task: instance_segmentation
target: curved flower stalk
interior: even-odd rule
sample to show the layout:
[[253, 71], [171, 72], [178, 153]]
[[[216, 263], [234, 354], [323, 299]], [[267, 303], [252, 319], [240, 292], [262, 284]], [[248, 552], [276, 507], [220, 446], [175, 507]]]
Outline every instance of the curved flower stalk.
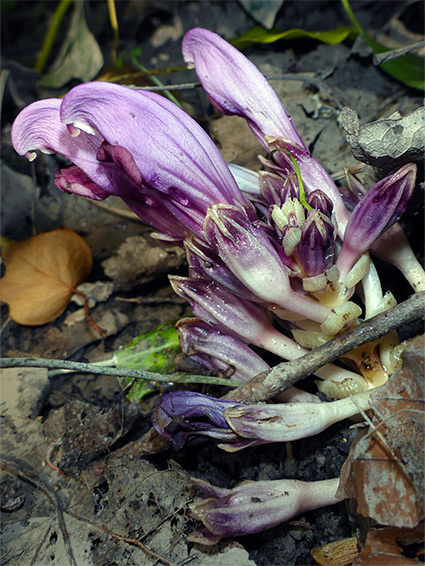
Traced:
[[339, 482], [338, 478], [313, 482], [306, 482], [295, 480], [282, 480], [251, 482], [245, 482], [232, 489], [219, 488], [199, 479], [191, 478], [191, 483], [205, 493], [189, 506], [193, 516], [204, 524], [205, 528], [191, 534], [187, 540], [205, 545], [212, 545], [217, 543], [221, 538], [226, 537], [246, 535], [262, 531], [289, 520], [295, 516], [308, 511], [337, 503], [343, 499], [337, 496]]

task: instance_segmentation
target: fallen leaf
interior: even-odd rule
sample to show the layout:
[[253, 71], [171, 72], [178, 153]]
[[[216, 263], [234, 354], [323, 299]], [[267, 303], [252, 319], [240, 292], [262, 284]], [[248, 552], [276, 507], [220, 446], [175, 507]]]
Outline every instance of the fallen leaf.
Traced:
[[249, 14], [260, 24], [269, 30], [272, 28], [277, 14], [283, 4], [284, 0], [239, 0]]
[[13, 242], [5, 253], [4, 260], [6, 267], [6, 274], [0, 282], [0, 300], [9, 304], [9, 317], [19, 324], [30, 325], [41, 325], [53, 320], [63, 313], [73, 293], [73, 289], [85, 280], [90, 272], [92, 265], [92, 255], [88, 245], [76, 232], [62, 228], [35, 236], [23, 242]]
[[419, 564], [416, 560], [406, 557], [401, 554], [402, 548], [398, 545], [397, 540], [402, 534], [404, 530], [393, 528], [386, 528], [384, 529], [370, 529], [367, 536], [364, 548], [353, 563], [353, 566], [405, 566]]
[[369, 432], [354, 443], [349, 456], [342, 469], [340, 490], [348, 497], [354, 498], [357, 502], [357, 512], [381, 524], [396, 527], [415, 528], [424, 516], [424, 463], [425, 429], [423, 369], [424, 337], [420, 336], [410, 343], [403, 355], [403, 367], [392, 376], [385, 385], [376, 390], [372, 395], [373, 409], [374, 413]]
[[307, 38], [319, 41], [326, 44], [335, 45], [341, 43], [347, 38], [357, 35], [353, 28], [345, 26], [339, 26], [331, 30], [319, 31], [310, 31], [299, 28], [295, 28], [284, 31], [274, 28], [270, 30], [266, 30], [261, 26], [256, 26], [231, 41], [232, 44], [239, 49], [256, 44], [267, 44], [282, 40], [290, 40]]
[[344, 107], [341, 112], [340, 122], [347, 135], [347, 140], [356, 159], [385, 171], [389, 171], [406, 163], [415, 162], [423, 168], [425, 147], [425, 107], [421, 107], [403, 117], [398, 112], [387, 118], [359, 126], [359, 119], [355, 110], [350, 107]]
[[347, 566], [352, 563], [359, 553], [359, 546], [357, 537], [351, 537], [333, 542], [323, 546], [314, 548], [310, 551], [315, 561], [322, 566]]

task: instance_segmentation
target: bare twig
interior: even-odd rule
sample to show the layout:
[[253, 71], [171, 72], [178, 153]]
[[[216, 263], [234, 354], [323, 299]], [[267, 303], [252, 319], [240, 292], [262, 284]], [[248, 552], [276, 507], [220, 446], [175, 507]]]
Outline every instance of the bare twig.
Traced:
[[425, 291], [412, 295], [409, 299], [385, 312], [378, 315], [345, 332], [322, 346], [297, 359], [279, 364], [268, 371], [261, 373], [245, 384], [225, 395], [226, 399], [248, 402], [264, 401], [273, 397], [280, 392], [288, 388], [308, 375], [313, 373], [319, 368], [363, 344], [376, 339], [394, 330], [403, 324], [423, 318], [425, 303]]
[[18, 358], [0, 358], [0, 368], [25, 367], [41, 367], [51, 369], [62, 369], [74, 372], [116, 376], [121, 377], [133, 378], [137, 380], [144, 380], [169, 383], [199, 383], [214, 384], [231, 387], [237, 387], [239, 382], [225, 378], [221, 378], [202, 375], [187, 375], [171, 374], [169, 375], [141, 370], [128, 370], [81, 362], [76, 362], [68, 360], [60, 360], [41, 358], [22, 357]]

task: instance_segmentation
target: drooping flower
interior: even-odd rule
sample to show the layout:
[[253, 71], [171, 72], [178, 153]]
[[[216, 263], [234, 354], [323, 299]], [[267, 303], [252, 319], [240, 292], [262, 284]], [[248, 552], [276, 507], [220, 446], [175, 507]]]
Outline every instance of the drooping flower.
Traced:
[[[14, 122], [12, 130], [12, 142], [18, 153], [33, 158], [35, 150], [63, 153], [74, 165], [71, 171], [64, 169], [55, 181], [60, 189], [97, 199], [112, 195], [121, 196], [145, 220], [162, 230], [171, 224], [170, 236], [180, 240], [185, 232], [192, 232], [202, 237], [203, 221], [209, 206], [218, 203], [249, 206], [242, 195], [233, 176], [213, 142], [200, 126], [182, 110], [166, 99], [156, 94], [109, 83], [96, 82], [79, 85], [70, 91], [62, 101], [54, 99], [34, 103], [22, 111]], [[156, 210], [151, 220], [149, 215], [150, 205]], [[172, 221], [166, 219], [171, 213]]]
[[371, 390], [357, 394], [354, 398], [347, 398], [330, 402], [287, 402], [275, 404], [244, 404], [211, 397], [190, 391], [178, 391], [165, 394], [157, 402], [152, 419], [157, 432], [172, 442], [175, 447], [179, 448], [187, 442], [198, 442], [204, 437], [210, 437], [220, 441], [219, 447], [229, 452], [234, 452], [246, 447], [265, 443], [290, 442], [318, 434], [333, 424], [371, 408], [370, 400]]

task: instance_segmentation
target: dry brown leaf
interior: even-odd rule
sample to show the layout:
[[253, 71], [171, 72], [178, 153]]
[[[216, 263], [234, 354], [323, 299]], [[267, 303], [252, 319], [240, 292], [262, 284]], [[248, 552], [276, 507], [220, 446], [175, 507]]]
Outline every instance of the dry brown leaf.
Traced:
[[323, 546], [314, 548], [310, 551], [315, 561], [322, 566], [347, 566], [352, 563], [359, 553], [359, 546], [357, 537], [351, 537], [333, 542]]
[[415, 527], [424, 517], [424, 461], [425, 427], [423, 368], [424, 336], [413, 340], [403, 355], [404, 364], [402, 369], [396, 372], [383, 387], [379, 389], [372, 395], [374, 414], [369, 432], [354, 444], [341, 473], [341, 487], [346, 497], [351, 497], [357, 500], [357, 511], [362, 515], [368, 517], [383, 525], [411, 528]]
[[6, 267], [6, 273], [0, 284], [0, 299], [9, 304], [9, 315], [16, 323], [28, 325], [38, 325], [46, 323], [56, 318], [65, 310], [73, 293], [73, 289], [86, 279], [92, 267], [92, 255], [89, 245], [76, 233], [63, 227], [52, 231], [35, 236], [23, 242], [12, 242], [5, 254], [4, 259]]
[[354, 566], [406, 566], [418, 564], [417, 560], [405, 557], [401, 554], [402, 550], [396, 541], [404, 530], [393, 528], [387, 528], [385, 529], [372, 529], [368, 532], [364, 548], [352, 565]]

